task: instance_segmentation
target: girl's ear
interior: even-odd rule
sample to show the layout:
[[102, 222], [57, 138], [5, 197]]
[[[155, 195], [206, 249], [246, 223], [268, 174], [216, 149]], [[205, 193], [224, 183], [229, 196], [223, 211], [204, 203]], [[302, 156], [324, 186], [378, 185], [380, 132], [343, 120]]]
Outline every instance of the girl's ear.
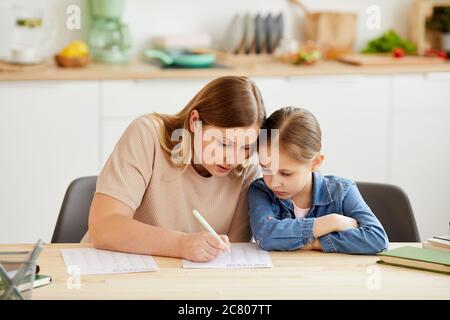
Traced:
[[320, 167], [323, 162], [325, 157], [324, 156], [323, 154], [319, 152], [314, 158], [312, 162], [312, 171], [317, 171]]
[[193, 109], [190, 114], [189, 119], [189, 127], [191, 132], [195, 132], [195, 130], [196, 122], [200, 120], [200, 117], [198, 111], [195, 109]]

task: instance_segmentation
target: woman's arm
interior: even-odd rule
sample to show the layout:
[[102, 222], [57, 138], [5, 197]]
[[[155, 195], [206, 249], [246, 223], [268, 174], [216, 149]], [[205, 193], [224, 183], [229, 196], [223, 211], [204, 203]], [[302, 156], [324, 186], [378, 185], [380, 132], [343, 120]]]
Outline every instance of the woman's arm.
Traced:
[[183, 233], [152, 226], [133, 219], [133, 210], [122, 202], [104, 194], [96, 193], [91, 206], [89, 217], [89, 232], [90, 240], [96, 248], [141, 254], [161, 254], [169, 256], [177, 257], [181, 256], [181, 251], [180, 240], [183, 235]]
[[[184, 258], [195, 261], [208, 261], [214, 259], [222, 250], [226, 250], [222, 243], [216, 240], [211, 234], [204, 232], [189, 234], [146, 224], [133, 219], [133, 210], [122, 202], [104, 194], [96, 193], [91, 206], [89, 217], [89, 232], [90, 240], [96, 248], [117, 251], [141, 254], [157, 255]], [[228, 242], [227, 236], [222, 236], [223, 241]]]

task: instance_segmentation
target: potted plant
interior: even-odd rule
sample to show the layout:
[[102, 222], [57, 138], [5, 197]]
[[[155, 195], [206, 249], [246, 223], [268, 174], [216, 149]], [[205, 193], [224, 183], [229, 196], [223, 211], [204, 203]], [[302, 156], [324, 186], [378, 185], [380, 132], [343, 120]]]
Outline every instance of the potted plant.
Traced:
[[427, 21], [427, 29], [439, 32], [441, 33], [441, 41], [442, 49], [447, 52], [450, 52], [450, 6], [445, 7], [436, 7], [434, 8], [432, 17]]

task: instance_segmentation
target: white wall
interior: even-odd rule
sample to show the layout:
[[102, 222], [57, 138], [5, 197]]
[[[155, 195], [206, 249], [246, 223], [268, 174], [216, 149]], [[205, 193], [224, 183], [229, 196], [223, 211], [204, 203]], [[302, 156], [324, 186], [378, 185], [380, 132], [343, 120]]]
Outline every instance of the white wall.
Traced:
[[[235, 12], [250, 12], [254, 13], [281, 12], [285, 13], [285, 30], [288, 37], [299, 38], [303, 17], [301, 11], [296, 7], [291, 5], [288, 0], [272, 0], [268, 1], [252, 0], [232, 0], [222, 1], [200, 0], [187, 1], [179, 0], [127, 0], [124, 20], [129, 23], [135, 42], [134, 51], [138, 52], [147, 45], [152, 36], [169, 33], [192, 32], [208, 32], [211, 36], [215, 47], [219, 47], [229, 24]], [[412, 0], [304, 0], [303, 2], [312, 10], [326, 10], [349, 11], [358, 13], [359, 19], [355, 49], [360, 50], [368, 40], [378, 35], [389, 28], [395, 28], [403, 37], [408, 35], [408, 13]], [[57, 51], [72, 39], [82, 37], [82, 33], [78, 31], [72, 31], [65, 28], [66, 9], [69, 4], [77, 4], [83, 7], [85, 0], [1, 0], [0, 5], [0, 56], [7, 54], [10, 46], [12, 19], [9, 9], [13, 1], [45, 6], [49, 11], [49, 15], [55, 17], [58, 28], [58, 35], [48, 52], [53, 53]], [[380, 7], [381, 13], [381, 30], [370, 30], [366, 28], [367, 15], [366, 10], [371, 5], [376, 5]]]

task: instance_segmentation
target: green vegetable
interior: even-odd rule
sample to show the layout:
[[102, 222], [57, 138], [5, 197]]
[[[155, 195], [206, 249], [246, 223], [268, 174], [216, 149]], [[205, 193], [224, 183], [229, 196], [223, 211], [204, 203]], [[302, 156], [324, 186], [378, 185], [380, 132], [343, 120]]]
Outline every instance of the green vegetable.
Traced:
[[383, 35], [370, 41], [362, 52], [365, 53], [387, 53], [392, 52], [392, 50], [396, 48], [400, 48], [404, 49], [407, 54], [411, 54], [415, 53], [417, 49], [415, 43], [401, 38], [395, 31], [391, 29], [383, 34]]

